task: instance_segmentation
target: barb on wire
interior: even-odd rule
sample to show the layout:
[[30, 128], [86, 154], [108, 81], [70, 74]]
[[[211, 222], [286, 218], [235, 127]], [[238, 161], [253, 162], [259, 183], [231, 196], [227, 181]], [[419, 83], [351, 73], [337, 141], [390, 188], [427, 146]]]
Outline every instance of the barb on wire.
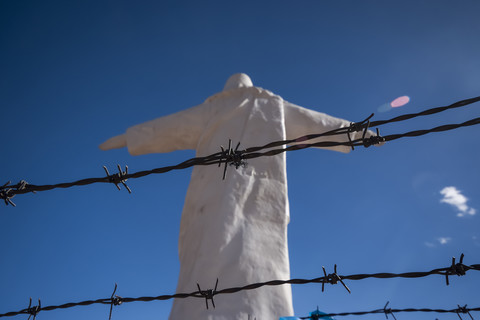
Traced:
[[202, 291], [199, 284], [197, 282], [198, 292], [200, 295], [200, 296], [205, 298], [206, 308], [209, 309], [208, 304], [208, 300], [211, 300], [211, 302], [213, 306], [214, 309], [215, 307], [215, 305], [213, 297], [214, 297], [217, 292], [218, 281], [218, 277], [216, 281], [215, 287], [212, 291], [212, 289], [207, 289], [209, 290]]
[[[334, 273], [327, 275], [324, 269], [324, 276], [312, 279], [302, 279], [274, 280], [249, 284], [241, 287], [234, 287], [217, 290], [218, 283], [218, 279], [213, 290], [201, 290], [200, 285], [197, 284], [198, 291], [190, 293], [178, 293], [171, 295], [164, 295], [153, 297], [122, 298], [113, 295], [109, 298], [105, 298], [94, 300], [90, 300], [79, 302], [71, 302], [56, 306], [37, 307], [37, 314], [40, 310], [44, 311], [96, 304], [106, 304], [111, 306], [116, 304], [140, 301], [144, 302], [169, 300], [174, 298], [181, 299], [192, 297], [205, 299], [208, 310], [208, 300], [211, 300], [213, 307], [215, 308], [213, 297], [220, 294], [233, 294], [241, 291], [252, 290], [265, 286], [277, 286], [287, 284], [298, 284], [321, 283], [323, 288], [325, 283], [341, 282], [350, 293], [348, 288], [343, 282], [343, 280], [361, 280], [369, 278], [385, 279], [390, 278], [419, 278], [434, 275], [446, 276], [447, 273], [451, 274], [451, 266], [435, 269], [425, 272], [410, 272], [397, 274], [393, 273], [360, 274], [348, 275], [338, 275], [335, 267]], [[468, 266], [461, 262], [455, 265], [466, 272], [470, 270], [480, 271], [480, 264], [476, 264]], [[20, 311], [8, 312], [0, 315], [0, 317], [11, 316], [22, 314], [29, 314], [28, 308]], [[387, 313], [400, 312], [396, 309], [386, 309], [386, 305], [383, 309], [379, 309], [377, 313]], [[462, 313], [464, 309], [455, 309]], [[480, 309], [473, 311], [480, 311]], [[471, 311], [474, 309], [467, 309]]]
[[[366, 139], [366, 135], [370, 126], [370, 123], [369, 118], [373, 116], [373, 113], [368, 119], [367, 117], [367, 122], [364, 126], [364, 128], [361, 140], [364, 147], [368, 148], [372, 145], [383, 143], [385, 140], [384, 138], [380, 136], [378, 127], [377, 129], [376, 127], [376, 136], [371, 136], [367, 138]], [[350, 135], [349, 138], [350, 142], [352, 142], [350, 138]], [[352, 146], [352, 151], [353, 149], [353, 144]]]
[[[232, 142], [230, 138], [229, 141], [228, 147], [226, 150], [221, 146], [223, 162], [225, 164], [223, 174], [223, 180], [225, 180], [227, 168], [227, 165], [234, 166], [237, 170], [240, 166], [245, 167], [246, 167], [247, 163], [243, 159], [242, 155], [244, 151], [238, 151], [239, 145], [240, 147], [240, 143], [239, 141], [235, 149], [232, 149]], [[220, 167], [222, 160], [218, 162], [218, 166]]]
[[[310, 313], [310, 317], [308, 319], [312, 320], [316, 320], [323, 319], [325, 316], [325, 314], [319, 310], [319, 308], [317, 305], [317, 309], [314, 311]], [[331, 319], [330, 317], [329, 319]]]
[[121, 189], [119, 185], [121, 183], [126, 189], [129, 193], [132, 193], [130, 188], [126, 185], [127, 178], [125, 178], [128, 174], [128, 166], [125, 166], [125, 171], [122, 171], [122, 170], [119, 164], [117, 164], [117, 167], [119, 172], [116, 174], [111, 175], [105, 165], [103, 167], [105, 171], [109, 182], [114, 183], [118, 190], [122, 190]]
[[11, 200], [15, 195], [12, 188], [8, 188], [7, 186], [12, 182], [10, 181], [9, 181], [3, 185], [0, 189], [0, 198], [3, 199], [6, 205], [11, 205], [14, 207], [16, 206], [14, 202]]
[[460, 257], [459, 263], [456, 264], [455, 261], [455, 257], [452, 257], [452, 264], [448, 270], [447, 269], [445, 274], [446, 278], [446, 284], [449, 285], [449, 280], [448, 276], [450, 275], [454, 275], [461, 276], [465, 275], [466, 271], [464, 267], [463, 262], [464, 254], [462, 253]]
[[[12, 182], [10, 181], [9, 181], [2, 186], [0, 188], [0, 199], [3, 199], [6, 205], [11, 205], [14, 207], [16, 206], [11, 199], [15, 196], [16, 193], [23, 190], [27, 190], [28, 183], [24, 180], [21, 180], [19, 183], [13, 186], [8, 185]], [[37, 191], [33, 190], [30, 192], [37, 193], [35, 192]]]
[[372, 114], [362, 121], [360, 122], [354, 122], [350, 123], [350, 126], [348, 132], [357, 132], [362, 131], [370, 126], [370, 120], [374, 115], [374, 113], [372, 113]]
[[376, 135], [374, 136], [370, 136], [369, 138], [365, 138], [365, 134], [367, 131], [367, 129], [366, 128], [362, 138], [363, 142], [363, 146], [367, 148], [373, 145], [381, 144], [381, 143], [385, 142], [385, 138], [381, 136], [380, 136], [378, 127], [377, 129], [376, 127]]
[[29, 306], [28, 307], [25, 311], [25, 313], [29, 314], [28, 320], [33, 316], [33, 320], [37, 319], [36, 318], [36, 316], [41, 310], [41, 302], [39, 298], [38, 303], [38, 305], [32, 307], [32, 298], [30, 298]]
[[[377, 135], [367, 138], [365, 137], [367, 129], [392, 122], [402, 121], [421, 116], [430, 115], [447, 110], [464, 106], [480, 101], [480, 96], [456, 102], [448, 106], [433, 108], [414, 114], [407, 114], [387, 120], [377, 121], [370, 121], [371, 115], [360, 123], [353, 123], [348, 127], [338, 128], [327, 132], [306, 135], [295, 139], [275, 141], [262, 146], [245, 148], [245, 150], [238, 150], [240, 143], [233, 150], [230, 142], [227, 150], [221, 147], [222, 151], [203, 157], [195, 157], [176, 165], [163, 167], [128, 174], [128, 166], [123, 172], [118, 164], [119, 173], [111, 175], [104, 166], [107, 177], [82, 179], [74, 182], [45, 185], [22, 184], [12, 185], [6, 184], [0, 187], [0, 198], [7, 204], [14, 206], [12, 199], [14, 195], [38, 191], [45, 191], [57, 188], [62, 188], [108, 182], [113, 183], [119, 188], [120, 182], [131, 194], [131, 191], [125, 182], [131, 178], [138, 178], [153, 174], [165, 173], [174, 170], [178, 170], [200, 165], [225, 164], [223, 178], [225, 178], [227, 165], [233, 165], [237, 168], [246, 165], [246, 160], [265, 156], [273, 156], [285, 152], [314, 147], [323, 147], [346, 146], [353, 148], [357, 146], [368, 146], [407, 137], [418, 137], [429, 133], [446, 131], [468, 126], [480, 124], [480, 118], [475, 118], [459, 124], [450, 124], [424, 130], [419, 130], [398, 134], [387, 135], [382, 137], [377, 130]], [[341, 142], [325, 141], [307, 144], [298, 144], [298, 143], [321, 137], [329, 137], [335, 135], [344, 135], [348, 136], [348, 141]], [[350, 133], [364, 130], [363, 138], [352, 140]], [[268, 148], [268, 151], [260, 152]]]
[[[350, 144], [351, 142], [352, 144], [351, 133], [358, 132], [364, 130], [363, 139], [365, 136], [365, 134], [370, 124], [370, 120], [374, 115], [374, 113], [371, 114], [371, 115], [364, 120], [360, 122], [354, 123], [355, 122], [350, 123], [350, 127], [348, 129], [347, 134]], [[354, 148], [353, 143], [351, 146], [352, 151]], [[366, 126], [365, 124], [366, 122]]]
[[341, 277], [337, 274], [337, 266], [335, 263], [334, 268], [334, 272], [333, 274], [329, 274], [327, 275], [325, 268], [322, 266], [323, 271], [324, 275], [324, 281], [322, 281], [322, 292], [324, 292], [324, 283], [337, 284], [339, 280], [340, 281], [346, 290], [350, 293], [352, 292], [350, 290], [343, 281]]
[[383, 309], [383, 310], [385, 314], [387, 320], [388, 318], [388, 314], [391, 314], [393, 316], [394, 320], [397, 320], [393, 312], [392, 313], [392, 309], [390, 308], [387, 309], [387, 307], [389, 303], [389, 301], [387, 301], [387, 302]]
[[474, 320], [472, 316], [469, 311], [470, 311], [467, 307], [467, 305], [466, 305], [463, 307], [460, 306], [460, 305], [456, 305], [458, 306], [457, 312], [456, 312], [458, 316], [461, 320], [463, 320], [461, 316], [460, 317], [460, 313], [468, 314], [470, 316], [471, 320]]
[[116, 295], [115, 294], [117, 289], [117, 285], [115, 282], [115, 287], [110, 299], [111, 301], [110, 305], [109, 320], [111, 320], [112, 313], [113, 307], [114, 306], [121, 305], [123, 302], [122, 298], [120, 296]]

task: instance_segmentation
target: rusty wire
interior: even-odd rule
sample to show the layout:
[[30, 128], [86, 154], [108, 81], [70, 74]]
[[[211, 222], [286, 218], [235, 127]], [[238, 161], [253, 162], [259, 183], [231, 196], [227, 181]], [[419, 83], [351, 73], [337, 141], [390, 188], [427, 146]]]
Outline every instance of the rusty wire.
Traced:
[[207, 307], [209, 299], [215, 308], [214, 297], [220, 294], [233, 294], [241, 291], [252, 290], [266, 286], [277, 286], [287, 284], [298, 284], [321, 283], [323, 288], [325, 283], [335, 284], [340, 281], [348, 291], [349, 290], [344, 281], [349, 280], [361, 280], [369, 278], [385, 279], [392, 278], [419, 278], [434, 275], [446, 276], [446, 285], [449, 285], [449, 276], [454, 275], [461, 276], [465, 275], [467, 271], [472, 270], [480, 271], [480, 264], [467, 265], [463, 264], [464, 255], [462, 254], [458, 263], [452, 257], [452, 262], [450, 266], [443, 268], [439, 268], [424, 272], [388, 273], [341, 275], [336, 274], [336, 266], [334, 273], [321, 277], [310, 279], [273, 280], [264, 282], [260, 282], [238, 287], [234, 287], [216, 290], [219, 283], [218, 278], [214, 289], [201, 290], [198, 285], [198, 290], [190, 293], [177, 293], [169, 295], [165, 295], [133, 298], [129, 297], [121, 297], [115, 294], [117, 288], [117, 284], [110, 298], [104, 298], [79, 302], [71, 302], [59, 305], [49, 306], [40, 306], [40, 300], [38, 306], [31, 307], [31, 302], [28, 308], [17, 311], [7, 312], [0, 315], [0, 317], [14, 316], [22, 314], [27, 314], [36, 316], [40, 311], [49, 311], [57, 309], [64, 309], [79, 306], [85, 306], [95, 304], [101, 304], [110, 305], [110, 318], [113, 307], [124, 303], [140, 301], [144, 302], [168, 300], [173, 299], [182, 299], [191, 297], [205, 299]]
[[[223, 177], [225, 178], [227, 165], [232, 165], [237, 168], [246, 164], [245, 160], [266, 156], [273, 156], [284, 152], [316, 147], [348, 146], [352, 148], [359, 146], [365, 147], [406, 137], [416, 137], [430, 133], [453, 130], [458, 128], [480, 124], [480, 117], [457, 124], [449, 124], [427, 129], [412, 131], [400, 134], [395, 134], [380, 136], [378, 129], [377, 135], [365, 139], [365, 134], [368, 128], [377, 127], [388, 123], [408, 120], [417, 117], [435, 114], [447, 110], [462, 107], [480, 101], [479, 97], [459, 101], [447, 106], [433, 108], [417, 113], [402, 115], [388, 120], [374, 121], [370, 122], [371, 115], [366, 119], [357, 123], [353, 123], [348, 127], [344, 127], [318, 134], [311, 134], [289, 140], [275, 141], [262, 146], [252, 147], [242, 150], [238, 150], [240, 144], [238, 143], [236, 148], [232, 149], [230, 140], [227, 150], [222, 147], [222, 151], [203, 157], [195, 157], [176, 165], [168, 166], [128, 174], [128, 166], [124, 172], [119, 165], [117, 165], [119, 173], [110, 174], [105, 166], [106, 177], [89, 178], [67, 183], [62, 183], [47, 185], [38, 185], [30, 184], [23, 180], [12, 186], [10, 181], [0, 187], [0, 198], [8, 205], [16, 206], [12, 200], [15, 195], [39, 191], [45, 191], [57, 188], [66, 188], [97, 183], [114, 183], [119, 190], [121, 183], [131, 193], [130, 189], [126, 184], [127, 179], [143, 177], [152, 174], [158, 174], [187, 168], [198, 165], [225, 164]], [[340, 142], [325, 141], [314, 143], [303, 143], [316, 138], [336, 135], [346, 134], [350, 141]], [[350, 140], [350, 134], [358, 131], [364, 131], [362, 138], [354, 140]], [[263, 152], [259, 152], [266, 149], [270, 150]]]

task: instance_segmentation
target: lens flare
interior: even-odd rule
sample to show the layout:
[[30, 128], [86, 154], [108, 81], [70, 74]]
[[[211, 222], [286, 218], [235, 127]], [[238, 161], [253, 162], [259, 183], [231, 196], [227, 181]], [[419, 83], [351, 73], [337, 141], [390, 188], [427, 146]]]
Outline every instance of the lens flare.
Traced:
[[410, 97], [406, 96], [402, 96], [395, 99], [389, 103], [388, 102], [381, 105], [377, 110], [379, 112], [387, 112], [391, 110], [393, 109], [391, 108], [396, 108], [401, 107], [405, 105], [410, 101]]
[[408, 103], [410, 100], [411, 99], [407, 96], [402, 96], [397, 98], [390, 103], [390, 106], [393, 108], [401, 107]]
[[383, 104], [377, 109], [379, 113], [380, 112], [386, 112], [392, 109], [389, 103], [385, 103]]

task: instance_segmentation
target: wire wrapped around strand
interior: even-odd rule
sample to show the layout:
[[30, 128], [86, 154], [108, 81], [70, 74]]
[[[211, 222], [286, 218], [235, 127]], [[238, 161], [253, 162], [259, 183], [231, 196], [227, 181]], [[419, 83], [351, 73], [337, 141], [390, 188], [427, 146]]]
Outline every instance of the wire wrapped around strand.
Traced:
[[[410, 272], [397, 274], [393, 273], [360, 274], [348, 275], [338, 275], [335, 267], [333, 274], [327, 274], [324, 268], [324, 276], [312, 279], [270, 280], [272, 281], [254, 283], [239, 287], [234, 287], [217, 290], [218, 278], [214, 289], [202, 290], [197, 283], [198, 290], [190, 293], [177, 293], [170, 295], [164, 295], [153, 297], [145, 297], [129, 298], [115, 296], [116, 288], [110, 298], [106, 298], [94, 300], [89, 300], [75, 303], [71, 302], [56, 306], [52, 306], [40, 307], [40, 301], [38, 308], [34, 309], [29, 308], [20, 311], [8, 312], [0, 315], [0, 317], [13, 316], [21, 314], [30, 314], [35, 315], [40, 311], [44, 311], [96, 304], [103, 304], [110, 305], [110, 311], [116, 305], [129, 302], [142, 301], [144, 302], [169, 300], [174, 298], [181, 299], [193, 297], [205, 299], [207, 308], [209, 299], [215, 308], [213, 297], [220, 294], [233, 294], [241, 291], [252, 290], [265, 286], [277, 286], [287, 284], [298, 284], [321, 283], [323, 288], [325, 283], [332, 283], [341, 282], [350, 293], [350, 291], [343, 281], [348, 280], [361, 280], [369, 278], [385, 279], [390, 278], [419, 278], [434, 275], [438, 275], [445, 276], [454, 274], [465, 275], [467, 271], [472, 270], [480, 271], [480, 264], [469, 265], [469, 266], [463, 264], [463, 253], [460, 262], [454, 265], [458, 273], [452, 273], [452, 265], [445, 268], [440, 268], [425, 272]], [[393, 309], [386, 309], [386, 307], [375, 313], [385, 313], [385, 309], [388, 313], [399, 312], [399, 310]], [[476, 309], [457, 309], [458, 312], [466, 313], [462, 311], [480, 311], [480, 308]], [[333, 314], [337, 316], [343, 314]]]
[[[203, 157], [198, 157], [187, 160], [179, 164], [132, 173], [128, 173], [128, 166], [124, 172], [117, 164], [119, 172], [111, 176], [105, 166], [104, 168], [107, 176], [99, 178], [89, 178], [67, 183], [62, 183], [51, 185], [35, 185], [24, 183], [13, 185], [9, 182], [0, 187], [0, 199], [4, 200], [5, 204], [15, 206], [12, 199], [15, 195], [38, 191], [45, 191], [57, 188], [66, 188], [97, 183], [114, 183], [119, 190], [120, 183], [131, 193], [130, 189], [126, 184], [127, 179], [143, 177], [152, 174], [158, 174], [187, 168], [198, 165], [225, 164], [223, 178], [225, 180], [227, 164], [238, 168], [246, 165], [246, 160], [266, 156], [274, 156], [284, 152], [316, 147], [324, 147], [347, 146], [353, 149], [356, 145], [366, 147], [406, 137], [418, 137], [429, 133], [453, 130], [462, 127], [471, 126], [480, 124], [480, 117], [469, 120], [462, 123], [444, 125], [429, 129], [418, 130], [404, 133], [381, 136], [377, 127], [377, 135], [366, 138], [367, 129], [393, 122], [403, 121], [417, 117], [435, 114], [447, 110], [462, 107], [480, 101], [480, 96], [456, 102], [448, 106], [433, 108], [418, 113], [399, 116], [388, 120], [370, 121], [373, 114], [361, 122], [357, 123], [351, 123], [349, 127], [344, 127], [318, 134], [311, 134], [289, 140], [275, 141], [262, 146], [247, 148], [243, 150], [238, 150], [239, 144], [232, 150], [230, 139], [228, 150], [221, 147], [222, 151]], [[298, 143], [321, 137], [326, 137], [335, 135], [347, 135], [348, 141], [341, 142], [325, 141], [315, 143], [303, 144]], [[361, 139], [352, 140], [350, 134], [359, 131], [364, 131]], [[263, 152], [259, 152], [266, 149], [270, 150]], [[270, 149], [277, 147], [279, 149]]]

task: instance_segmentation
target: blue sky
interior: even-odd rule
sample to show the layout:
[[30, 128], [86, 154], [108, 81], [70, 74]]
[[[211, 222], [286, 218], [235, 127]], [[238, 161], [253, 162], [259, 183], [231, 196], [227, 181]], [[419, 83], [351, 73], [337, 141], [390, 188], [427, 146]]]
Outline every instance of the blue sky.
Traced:
[[[478, 21], [479, 1], [351, 1], [135, 1], [1, 1], [0, 6], [0, 124], [3, 130], [0, 183], [24, 179], [33, 184], [48, 184], [104, 176], [103, 165], [114, 171], [118, 163], [134, 172], [178, 163], [194, 156], [193, 150], [133, 157], [126, 150], [100, 151], [97, 145], [132, 125], [194, 106], [221, 89], [229, 75], [239, 72], [250, 74], [254, 84], [272, 91], [295, 104], [357, 122], [398, 96], [407, 95], [412, 99], [406, 106], [375, 115], [374, 121], [410, 113], [480, 95], [480, 25]], [[288, 153], [287, 160], [291, 214], [289, 241], [292, 278], [311, 278], [323, 275], [321, 265], [331, 272], [336, 263], [340, 274], [423, 271], [449, 265], [451, 257], [465, 253], [465, 264], [480, 263], [480, 179], [478, 138], [480, 127], [469, 127], [443, 133], [398, 140], [377, 148], [358, 148], [348, 155], [322, 150], [305, 150]], [[134, 194], [101, 184], [15, 196], [16, 207], [0, 206], [0, 313], [27, 308], [29, 296], [45, 305], [109, 297], [118, 282], [117, 294], [126, 297], [151, 296], [174, 293], [178, 274], [177, 240], [182, 207], [191, 169], [127, 181]], [[455, 308], [458, 304], [478, 307], [480, 275], [471, 270], [465, 277], [453, 277], [448, 288], [443, 277], [434, 276], [417, 280], [403, 279], [349, 281], [350, 295], [340, 286], [327, 286], [324, 294], [318, 284], [293, 286], [295, 315], [306, 316], [318, 306], [324, 312], [360, 311], [382, 308], [388, 300], [392, 308], [416, 307]], [[383, 135], [466, 121], [479, 116], [479, 103], [468, 107], [436, 115], [381, 127]], [[172, 302], [128, 303], [114, 309], [113, 319], [166, 319]], [[98, 305], [39, 313], [36, 319], [106, 319], [110, 307]], [[456, 315], [417, 314], [408, 314], [409, 319], [453, 319]], [[385, 315], [373, 315], [369, 319], [381, 319]]]

